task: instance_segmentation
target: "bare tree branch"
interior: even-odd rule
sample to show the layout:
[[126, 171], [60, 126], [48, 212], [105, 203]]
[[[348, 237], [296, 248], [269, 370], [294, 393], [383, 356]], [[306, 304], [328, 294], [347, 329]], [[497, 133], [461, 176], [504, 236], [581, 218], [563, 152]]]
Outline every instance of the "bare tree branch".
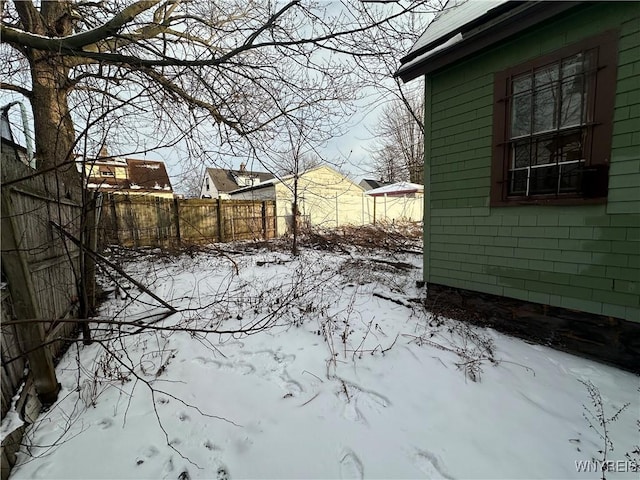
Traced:
[[0, 82], [0, 89], [17, 92], [18, 93], [29, 99], [31, 98], [32, 94], [31, 90], [28, 89], [20, 86], [5, 82]]

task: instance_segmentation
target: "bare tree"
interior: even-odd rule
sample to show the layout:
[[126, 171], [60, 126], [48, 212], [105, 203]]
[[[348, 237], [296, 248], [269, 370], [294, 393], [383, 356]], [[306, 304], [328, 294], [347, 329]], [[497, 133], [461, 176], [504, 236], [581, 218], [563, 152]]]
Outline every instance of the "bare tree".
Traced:
[[183, 170], [181, 175], [174, 190], [186, 198], [200, 198], [202, 186], [202, 180], [204, 173], [202, 168], [189, 168]]
[[395, 147], [391, 144], [390, 144], [379, 147], [381, 148], [372, 152], [373, 163], [372, 167], [375, 175], [382, 183], [394, 183], [407, 180], [408, 176], [403, 164], [395, 156]]
[[383, 27], [412, 12], [420, 11], [425, 1], [408, 2], [404, 7], [375, 5], [357, 1], [337, 6], [333, 4], [307, 5], [298, 0], [284, 4], [254, 0], [246, 2], [202, 2], [167, 0], [140, 0], [127, 5], [114, 2], [75, 2], [59, 0], [43, 2], [2, 2], [3, 15], [2, 26], [3, 57], [12, 65], [8, 82], [2, 82], [1, 88], [23, 95], [31, 101], [39, 169], [58, 169], [69, 184], [78, 182], [72, 156], [78, 140], [77, 117], [82, 117], [99, 102], [110, 112], [101, 122], [111, 122], [109, 141], [132, 145], [140, 152], [182, 140], [195, 147], [192, 152], [206, 153], [222, 146], [227, 153], [247, 149], [247, 142], [260, 149], [281, 139], [282, 127], [296, 111], [313, 106], [315, 115], [323, 121], [316, 133], [331, 136], [341, 124], [340, 119], [351, 113], [345, 102], [358, 97], [358, 84], [353, 82], [352, 65], [347, 65], [343, 57], [362, 59], [378, 56], [387, 52], [370, 50], [362, 43], [373, 30], [383, 37], [395, 30]]
[[293, 121], [286, 125], [286, 143], [283, 143], [276, 157], [276, 162], [273, 166], [273, 173], [281, 180], [283, 185], [291, 190], [292, 195], [291, 210], [291, 226], [292, 242], [291, 251], [293, 255], [298, 255], [298, 241], [300, 222], [300, 202], [299, 179], [304, 173], [325, 163], [322, 158], [316, 144], [318, 140], [317, 129], [321, 126], [321, 122], [309, 108], [297, 112]]
[[374, 128], [375, 142], [372, 151], [375, 172], [385, 181], [394, 182], [404, 180], [408, 180], [415, 183], [422, 183], [423, 175], [424, 139], [424, 130], [415, 118], [422, 118], [424, 107], [424, 101], [415, 94], [412, 98], [407, 97], [408, 106], [404, 101], [397, 99], [390, 102], [383, 108], [378, 125]]
[[[376, 92], [377, 100], [369, 104], [368, 109], [372, 111], [382, 104], [380, 125], [371, 132], [375, 140], [373, 148], [368, 149], [373, 153], [373, 171], [367, 173], [374, 173], [386, 181], [410, 180], [422, 184], [422, 139], [418, 147], [417, 138], [423, 138], [424, 133], [423, 116], [423, 82], [405, 85], [394, 75], [398, 67], [398, 62], [415, 43], [435, 14], [443, 10], [446, 0], [427, 0], [415, 10], [413, 15], [400, 15], [391, 19], [376, 29], [367, 29], [362, 34], [361, 43], [369, 54], [355, 57], [357, 67], [353, 73], [359, 77], [361, 85], [366, 85], [368, 91]], [[385, 9], [384, 5], [378, 4], [374, 7], [362, 10], [361, 20], [363, 24], [375, 17], [377, 9]], [[402, 144], [397, 138], [397, 129], [404, 130]]]

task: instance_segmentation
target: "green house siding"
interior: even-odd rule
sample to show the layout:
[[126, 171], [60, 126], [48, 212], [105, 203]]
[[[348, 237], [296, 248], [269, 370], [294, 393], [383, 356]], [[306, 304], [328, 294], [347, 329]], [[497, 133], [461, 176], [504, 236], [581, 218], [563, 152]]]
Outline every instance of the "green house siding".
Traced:
[[[640, 6], [630, 1], [613, 6], [593, 4], [524, 35], [429, 76], [426, 83], [426, 144], [425, 181], [430, 184], [425, 210], [425, 278], [428, 282], [616, 317], [640, 323], [640, 47]], [[617, 88], [608, 200], [606, 204], [577, 206], [524, 206], [490, 207], [491, 148], [492, 144], [493, 74], [611, 28], [620, 30]]]

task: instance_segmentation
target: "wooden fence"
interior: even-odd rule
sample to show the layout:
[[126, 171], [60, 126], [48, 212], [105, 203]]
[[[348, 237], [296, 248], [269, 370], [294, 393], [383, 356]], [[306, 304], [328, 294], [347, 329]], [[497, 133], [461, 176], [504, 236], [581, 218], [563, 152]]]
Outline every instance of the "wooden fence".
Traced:
[[181, 243], [202, 243], [225, 242], [238, 240], [267, 239], [276, 237], [276, 210], [275, 201], [177, 199], [143, 196], [110, 194], [103, 196], [100, 212], [99, 235], [103, 243], [130, 246], [174, 246]]
[[[12, 398], [24, 380], [23, 376], [26, 363], [26, 358], [19, 356], [23, 350], [15, 326], [7, 325], [9, 321], [13, 320], [12, 309], [9, 293], [3, 288], [1, 294], [2, 309], [1, 313], [2, 331], [1, 345], [2, 367], [2, 385], [1, 412], [3, 420], [11, 406]], [[12, 359], [16, 359], [10, 363], [4, 363]]]
[[[68, 344], [62, 339], [75, 336], [76, 323], [59, 321], [72, 315], [78, 303], [77, 281], [80, 277], [80, 253], [78, 247], [61, 237], [52, 222], [79, 238], [82, 207], [77, 202], [69, 200], [62, 193], [55, 173], [33, 176], [34, 170], [17, 160], [17, 150], [3, 143], [1, 171], [2, 183], [2, 283], [1, 293], [2, 297], [1, 356], [2, 360], [1, 413], [3, 419], [11, 407], [13, 398], [24, 383], [18, 403], [23, 405], [44, 399], [43, 393], [55, 399], [58, 387], [53, 370], [53, 359], [62, 354]], [[2, 444], [2, 479], [6, 478], [15, 460], [15, 454], [22, 436], [22, 428], [4, 437]], [[73, 192], [72, 198], [80, 198], [80, 190]], [[46, 320], [42, 322], [28, 321], [33, 319]]]

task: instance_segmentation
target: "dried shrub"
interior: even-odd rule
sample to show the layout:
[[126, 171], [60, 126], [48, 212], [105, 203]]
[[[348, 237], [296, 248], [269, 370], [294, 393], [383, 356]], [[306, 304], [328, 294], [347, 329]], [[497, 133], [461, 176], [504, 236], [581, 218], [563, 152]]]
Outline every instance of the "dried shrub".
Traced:
[[315, 229], [304, 231], [301, 237], [301, 245], [313, 248], [331, 251], [339, 251], [348, 252], [354, 247], [370, 249], [383, 249], [388, 252], [422, 254], [422, 222], [403, 222], [401, 223], [380, 223], [375, 225], [355, 226], [345, 226], [327, 230]]

